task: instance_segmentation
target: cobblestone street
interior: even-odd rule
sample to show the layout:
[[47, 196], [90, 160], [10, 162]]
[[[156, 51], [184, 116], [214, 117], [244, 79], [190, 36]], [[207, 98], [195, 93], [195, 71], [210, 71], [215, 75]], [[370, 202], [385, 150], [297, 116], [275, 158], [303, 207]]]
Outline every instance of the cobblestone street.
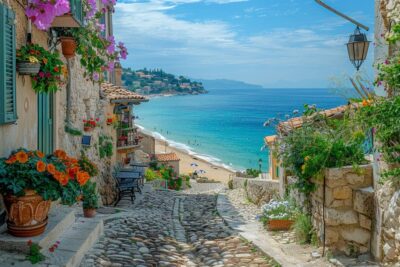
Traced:
[[201, 190], [190, 190], [184, 193], [180, 193], [169, 191], [151, 191], [143, 193], [143, 197], [133, 205], [129, 207], [112, 219], [105, 221], [105, 234], [89, 252], [82, 261], [81, 267], [98, 266], [242, 266], [274, 266], [274, 261], [259, 251], [249, 243], [243, 240], [224, 224], [216, 209], [216, 193], [202, 185], [198, 185]]

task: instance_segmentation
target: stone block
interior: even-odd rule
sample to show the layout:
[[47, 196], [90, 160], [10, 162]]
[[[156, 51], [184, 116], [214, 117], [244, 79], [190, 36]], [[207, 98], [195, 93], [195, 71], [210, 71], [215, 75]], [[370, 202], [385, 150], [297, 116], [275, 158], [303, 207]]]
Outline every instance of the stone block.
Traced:
[[343, 172], [341, 168], [330, 168], [325, 171], [325, 174], [326, 186], [333, 188], [335, 187], [347, 185], [348, 182], [346, 180], [344, 176]]
[[345, 173], [345, 177], [348, 183], [353, 189], [357, 188], [361, 188], [368, 187], [372, 185], [373, 179], [372, 166], [370, 165], [364, 165], [359, 167], [362, 169], [359, 172], [355, 171], [351, 166], [351, 169], [347, 169], [347, 172]]
[[355, 211], [350, 209], [344, 210], [335, 209], [331, 208], [327, 208], [326, 210], [325, 208], [325, 220], [327, 225], [335, 226], [340, 225], [345, 225], [358, 224], [358, 215]]
[[371, 230], [372, 222], [373, 221], [366, 216], [362, 214], [359, 214], [359, 223], [361, 227], [367, 229], [367, 230]]
[[339, 239], [339, 235], [338, 230], [332, 227], [327, 227], [325, 231], [325, 241], [326, 245], [331, 245], [337, 243]]
[[341, 237], [345, 240], [350, 242], [354, 242], [363, 245], [367, 245], [370, 240], [371, 236], [371, 232], [359, 227], [348, 227], [340, 229], [340, 233]]
[[333, 189], [333, 195], [334, 199], [343, 200], [348, 199], [352, 197], [352, 189], [350, 187], [346, 186], [341, 186]]
[[374, 192], [372, 187], [367, 187], [369, 188], [366, 188], [354, 190], [354, 194], [353, 205], [354, 210], [367, 216], [371, 218], [374, 212]]

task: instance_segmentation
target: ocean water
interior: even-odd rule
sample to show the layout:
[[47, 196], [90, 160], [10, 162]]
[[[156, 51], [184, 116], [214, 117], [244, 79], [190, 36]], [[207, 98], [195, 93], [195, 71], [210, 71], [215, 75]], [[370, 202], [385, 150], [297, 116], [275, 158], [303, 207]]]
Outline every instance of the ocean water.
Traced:
[[346, 99], [333, 93], [328, 89], [245, 89], [241, 90], [217, 89], [213, 90], [208, 88], [209, 93], [202, 95], [174, 96], [153, 98], [148, 102], [134, 108], [135, 115], [140, 118], [135, 122], [159, 138], [168, 140], [170, 144], [214, 163], [238, 170], [249, 168], [258, 168], [259, 159], [262, 158], [262, 170], [268, 170], [268, 150], [261, 150], [265, 136], [274, 134], [275, 130], [271, 127], [263, 127], [264, 120], [278, 116], [283, 118], [287, 114], [291, 114], [293, 110], [303, 110], [304, 104], [315, 104], [320, 108], [330, 108], [347, 103]]

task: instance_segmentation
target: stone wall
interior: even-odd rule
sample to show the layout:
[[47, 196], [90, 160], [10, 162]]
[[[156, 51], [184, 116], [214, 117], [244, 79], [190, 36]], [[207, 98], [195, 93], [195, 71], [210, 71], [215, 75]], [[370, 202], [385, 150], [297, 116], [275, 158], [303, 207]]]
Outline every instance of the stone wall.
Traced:
[[279, 196], [279, 181], [273, 180], [268, 180], [252, 178], [244, 178], [234, 177], [232, 181], [233, 189], [241, 188], [245, 190], [248, 198], [253, 204], [261, 205], [265, 203], [270, 201], [271, 199]]
[[321, 241], [323, 242], [324, 224], [325, 220], [325, 244], [335, 251], [343, 252], [349, 255], [365, 253], [370, 251], [370, 246], [372, 223], [372, 219], [374, 211], [374, 192], [372, 186], [373, 182], [372, 171], [372, 166], [366, 165], [356, 170], [352, 167], [334, 168], [326, 170], [325, 175], [325, 206], [324, 203], [323, 181], [318, 181], [318, 190], [311, 195], [311, 206], [312, 222], [317, 231]]
[[[292, 188], [290, 195], [301, 207], [308, 207], [312, 218], [313, 226], [322, 245], [325, 235], [325, 244], [334, 252], [341, 252], [350, 255], [355, 255], [368, 252], [370, 251], [371, 232], [373, 222], [374, 206], [373, 175], [371, 165], [365, 165], [356, 170], [352, 167], [334, 168], [326, 170], [325, 175], [325, 193], [324, 190], [324, 179], [314, 180], [317, 185], [317, 190], [307, 198], [296, 190]], [[295, 178], [289, 176], [288, 180], [291, 185], [295, 182]]]
[[[388, 181], [381, 185], [378, 182], [383, 171], [389, 167], [385, 163], [380, 160], [375, 162], [374, 168], [376, 189], [375, 200], [376, 205], [374, 230], [372, 246], [373, 248], [373, 253], [376, 258], [381, 260], [389, 265], [400, 262], [400, 190], [399, 185]], [[395, 52], [399, 51], [399, 44], [392, 45], [388, 46], [383, 40], [382, 36], [386, 35], [395, 23], [400, 23], [400, 1], [396, 0], [376, 0], [375, 37], [375, 43], [377, 44], [375, 48], [375, 63], [383, 62], [387, 56]], [[382, 93], [383, 89], [382, 87], [375, 88], [377, 93]], [[381, 157], [378, 154], [375, 158]]]

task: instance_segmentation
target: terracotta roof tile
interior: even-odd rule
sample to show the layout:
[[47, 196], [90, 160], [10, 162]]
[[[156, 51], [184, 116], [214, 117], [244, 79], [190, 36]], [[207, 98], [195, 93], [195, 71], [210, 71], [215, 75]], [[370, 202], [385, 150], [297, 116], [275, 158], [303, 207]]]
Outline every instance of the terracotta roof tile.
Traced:
[[178, 161], [180, 160], [176, 154], [174, 153], [168, 153], [166, 154], [156, 154], [155, 157], [157, 161], [161, 162]]
[[265, 144], [270, 145], [274, 143], [277, 137], [277, 135], [273, 135], [271, 136], [267, 136], [264, 138]]
[[121, 86], [117, 86], [109, 83], [102, 83], [101, 86], [102, 91], [107, 99], [111, 100], [109, 101], [116, 100], [132, 100], [147, 101], [147, 98], [143, 96], [130, 91]]
[[[354, 103], [350, 105], [345, 105], [321, 111], [318, 113], [324, 115], [328, 118], [334, 118], [334, 117], [338, 118], [342, 116], [343, 116], [344, 112], [350, 108], [352, 108], [350, 109], [356, 108], [360, 105], [356, 103]], [[305, 117], [296, 117], [283, 122], [281, 122], [278, 126], [278, 131], [283, 132], [287, 132], [300, 127], [303, 125]]]

